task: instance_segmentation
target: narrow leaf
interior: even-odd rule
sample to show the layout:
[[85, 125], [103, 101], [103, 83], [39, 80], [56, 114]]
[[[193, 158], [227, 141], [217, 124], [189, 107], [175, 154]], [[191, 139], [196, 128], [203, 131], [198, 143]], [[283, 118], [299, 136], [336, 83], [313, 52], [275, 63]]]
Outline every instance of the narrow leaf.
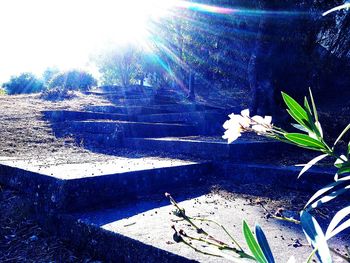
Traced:
[[246, 240], [247, 244], [249, 248], [256, 260], [260, 263], [268, 263], [268, 262], [264, 254], [263, 253], [261, 248], [257, 242], [250, 229], [248, 225], [244, 219], [243, 224], [243, 233]]
[[326, 234], [326, 238], [329, 239], [347, 228], [350, 227], [350, 219], [346, 220], [346, 221], [339, 225], [340, 222], [345, 218], [350, 215], [350, 206], [346, 207], [337, 212], [331, 221], [327, 229]]
[[256, 224], [255, 228], [255, 232], [257, 240], [266, 258], [269, 263], [274, 263], [275, 261], [271, 250], [269, 244], [263, 231], [260, 225]]
[[316, 220], [312, 215], [307, 212], [303, 210], [300, 217], [303, 230], [309, 242], [313, 247], [317, 249], [317, 253], [316, 254], [320, 261], [324, 263], [332, 262], [332, 257], [331, 259], [330, 251], [328, 246], [327, 241], [321, 228]]
[[307, 97], [305, 97], [304, 100], [304, 106], [306, 110], [306, 111], [310, 113], [311, 116], [312, 114], [311, 109], [309, 104], [308, 101]]
[[322, 139], [323, 137], [323, 130], [321, 125], [320, 122], [316, 121], [318, 122], [315, 122], [316, 132], [318, 131], [319, 133], [319, 135]]
[[312, 106], [315, 120], [317, 122], [319, 121], [318, 118], [317, 110], [316, 107], [313, 96], [311, 89], [312, 88], [309, 88], [309, 92]]
[[307, 129], [303, 126], [299, 124], [296, 124], [292, 123], [291, 125], [295, 128], [301, 131], [308, 133], [310, 131]]
[[347, 186], [338, 190], [334, 191], [329, 194], [325, 195], [321, 198], [316, 201], [317, 202], [312, 203], [309, 209], [308, 209], [309, 211], [312, 207], [314, 209], [321, 206], [322, 205], [334, 199], [348, 191], [349, 188], [350, 190], [350, 185]]
[[306, 110], [308, 121], [309, 124], [312, 132], [317, 136], [315, 137], [319, 137], [323, 138], [323, 132], [321, 126], [321, 124], [317, 121], [315, 122], [313, 117], [312, 114], [307, 98], [305, 97], [304, 101], [304, 105]]
[[326, 150], [326, 149], [325, 145], [321, 142], [317, 140], [312, 138], [307, 135], [299, 133], [288, 133], [284, 135], [288, 140], [300, 146], [315, 150]]
[[283, 92], [282, 91], [282, 96], [285, 103], [289, 109], [289, 113], [296, 121], [302, 125], [310, 126], [308, 124], [308, 117], [306, 111], [302, 108], [298, 102], [297, 102], [291, 97], [287, 94]]
[[338, 137], [335, 142], [333, 146], [333, 149], [336, 145], [346, 133], [350, 128], [350, 124], [347, 125], [347, 126]]
[[349, 173], [350, 173], [350, 164], [348, 163], [347, 163], [341, 167], [337, 172], [338, 175]]
[[331, 233], [329, 238], [331, 238], [336, 235], [348, 228], [350, 227], [350, 219], [347, 220], [335, 229], [334, 229], [332, 233]]
[[305, 129], [308, 131], [312, 129], [310, 128], [309, 127], [309, 123], [308, 125], [307, 120], [304, 120], [300, 118], [290, 110], [288, 108], [287, 110], [288, 114], [302, 126], [306, 128]]
[[337, 6], [323, 13], [322, 16], [325, 16], [333, 12], [338, 11], [343, 9], [347, 9], [350, 8], [350, 3], [344, 3], [344, 4]]
[[306, 209], [309, 205], [313, 203], [319, 199], [326, 193], [333, 189], [333, 188], [338, 186], [342, 184], [346, 184], [349, 183], [350, 179], [350, 176], [349, 176], [342, 178], [335, 182], [329, 184], [324, 187], [316, 192], [309, 200], [305, 206], [304, 209]]
[[341, 155], [339, 159], [338, 157], [334, 164], [334, 166], [338, 168], [342, 168], [344, 166], [349, 165], [347, 164], [348, 160], [347, 157], [343, 155]]
[[302, 175], [314, 165], [318, 162], [322, 160], [323, 159], [329, 155], [327, 154], [323, 154], [321, 155], [320, 155], [316, 157], [307, 163], [304, 167], [300, 172], [298, 176], [299, 179], [301, 176]]

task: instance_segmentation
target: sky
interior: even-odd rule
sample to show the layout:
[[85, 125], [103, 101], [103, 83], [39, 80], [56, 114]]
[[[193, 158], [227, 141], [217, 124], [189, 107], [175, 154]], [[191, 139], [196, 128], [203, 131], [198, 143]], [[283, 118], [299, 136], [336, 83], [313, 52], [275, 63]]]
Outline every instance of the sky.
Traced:
[[150, 19], [155, 19], [164, 15], [172, 0], [0, 0], [0, 83], [8, 80], [10, 76], [25, 72], [32, 72], [39, 76], [48, 67], [57, 67], [64, 70], [71, 68], [89, 69], [93, 70], [93, 66], [89, 61], [92, 55], [110, 44], [115, 45], [136, 42], [141, 44], [148, 36], [147, 24]]

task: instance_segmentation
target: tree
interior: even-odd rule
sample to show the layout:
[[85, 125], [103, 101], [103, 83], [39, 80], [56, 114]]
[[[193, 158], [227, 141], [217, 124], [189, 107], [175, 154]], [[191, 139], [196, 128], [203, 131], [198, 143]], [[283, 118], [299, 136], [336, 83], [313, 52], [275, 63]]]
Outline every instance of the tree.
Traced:
[[59, 74], [54, 77], [49, 83], [49, 87], [51, 88], [60, 87], [70, 90], [80, 90], [84, 91], [88, 90], [92, 87], [97, 85], [97, 81], [96, 80], [90, 73], [80, 70], [71, 70]]
[[35, 76], [34, 74], [30, 73], [23, 73], [18, 76], [12, 76], [9, 82], [3, 84], [2, 86], [6, 91], [6, 93], [10, 95], [17, 94], [23, 94], [36, 93], [41, 91], [44, 89], [44, 85], [42, 81]]
[[56, 67], [49, 67], [43, 72], [42, 76], [45, 86], [49, 86], [50, 81], [60, 72], [58, 68]]
[[136, 84], [138, 80], [143, 84], [143, 81], [146, 76], [144, 61], [144, 53], [141, 49], [136, 47], [132, 45], [124, 45], [126, 46], [121, 46], [105, 51], [95, 58], [95, 62], [99, 70], [102, 75], [102, 80], [103, 84], [108, 85], [113, 85], [117, 84], [122, 86], [127, 87], [133, 84]]

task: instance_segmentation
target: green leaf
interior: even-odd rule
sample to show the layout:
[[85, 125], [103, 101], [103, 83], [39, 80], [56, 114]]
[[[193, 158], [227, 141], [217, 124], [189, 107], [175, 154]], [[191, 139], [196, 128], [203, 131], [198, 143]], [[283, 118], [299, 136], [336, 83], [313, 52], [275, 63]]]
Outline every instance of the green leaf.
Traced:
[[327, 154], [323, 154], [321, 155], [320, 155], [316, 157], [307, 163], [304, 167], [300, 172], [298, 176], [299, 179], [301, 176], [302, 175], [314, 165], [318, 162], [322, 160], [323, 159], [329, 155]]
[[338, 168], [342, 168], [344, 166], [348, 164], [348, 160], [346, 156], [342, 155], [338, 158], [337, 158], [334, 164], [334, 166]]
[[[342, 184], [346, 185], [350, 183], [350, 176], [348, 176], [343, 178], [342, 178], [337, 181], [327, 185], [321, 189], [316, 192], [309, 200], [305, 206], [304, 209], [309, 210], [308, 207], [309, 206], [311, 205], [312, 208], [315, 208], [319, 206], [321, 204], [326, 202], [320, 202], [320, 204], [317, 204], [322, 197], [327, 193], [328, 193], [334, 189], [334, 188], [339, 186]], [[340, 194], [341, 193], [337, 194], [340, 195]]]
[[347, 228], [350, 227], [350, 219], [346, 220], [346, 221], [339, 225], [340, 222], [345, 218], [350, 215], [350, 206], [347, 206], [336, 213], [334, 217], [332, 219], [327, 229], [326, 234], [326, 238], [329, 239]]
[[339, 141], [340, 139], [341, 141], [341, 139], [346, 133], [350, 128], [350, 124], [347, 125], [347, 126], [338, 137], [335, 142], [333, 146], [333, 149]]
[[244, 219], [243, 224], [243, 233], [246, 240], [248, 246], [250, 250], [255, 258], [257, 262], [262, 263], [268, 263], [268, 262], [261, 248], [257, 242], [250, 229], [248, 225]]
[[307, 97], [305, 97], [304, 100], [304, 106], [307, 112], [311, 114], [309, 115], [312, 115], [311, 109], [309, 104], [308, 101]]
[[317, 248], [317, 256], [322, 263], [331, 263], [332, 261], [329, 248], [327, 242], [327, 240], [321, 228], [316, 220], [312, 215], [307, 212], [303, 210], [300, 217], [301, 223], [304, 233], [306, 236], [309, 242], [313, 247], [313, 248]]
[[306, 128], [305, 129], [309, 131], [310, 130], [309, 125], [307, 122], [307, 121], [301, 119], [291, 111], [292, 110], [287, 109], [288, 114], [302, 126]]
[[[332, 200], [345, 193], [350, 189], [350, 185], [347, 186], [338, 190], [334, 191], [329, 194], [325, 195], [321, 198], [316, 201], [318, 202], [314, 202], [311, 206], [312, 209], [319, 207], [324, 204]], [[309, 208], [308, 210], [310, 210]]]
[[315, 130], [316, 134], [322, 138], [323, 138], [323, 130], [321, 124], [319, 122], [315, 122], [315, 128], [316, 128]]
[[292, 123], [291, 125], [295, 128], [301, 131], [308, 133], [310, 131], [307, 129], [303, 126], [299, 124], [296, 124]]
[[310, 129], [310, 124], [308, 123], [308, 119], [307, 112], [291, 97], [287, 94], [283, 92], [282, 91], [282, 95], [283, 99], [289, 110], [286, 111], [298, 122], [298, 123], [307, 128]]
[[313, 110], [314, 115], [313, 113], [316, 122], [319, 122], [318, 117], [317, 111], [313, 96], [311, 89], [312, 88], [309, 88], [309, 92], [312, 106]]
[[341, 167], [337, 172], [338, 175], [349, 173], [350, 173], [350, 165], [348, 162], [347, 164]]
[[275, 263], [275, 261], [271, 250], [269, 244], [263, 231], [260, 225], [256, 224], [255, 227], [255, 232], [257, 240], [268, 262], [269, 263]]
[[349, 141], [348, 146], [347, 154], [349, 157], [350, 153], [350, 143]]
[[298, 145], [309, 149], [322, 151], [325, 150], [326, 150], [326, 146], [321, 142], [317, 140], [312, 138], [307, 135], [299, 133], [288, 133], [284, 135], [288, 140]]

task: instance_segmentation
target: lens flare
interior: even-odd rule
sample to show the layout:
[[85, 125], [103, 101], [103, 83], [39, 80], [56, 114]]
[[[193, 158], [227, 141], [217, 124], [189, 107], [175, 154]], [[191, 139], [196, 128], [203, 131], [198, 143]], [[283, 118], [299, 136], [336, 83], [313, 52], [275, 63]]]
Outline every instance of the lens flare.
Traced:
[[0, 81], [6, 79], [11, 75], [26, 71], [41, 73], [47, 66], [56, 66], [62, 69], [77, 67], [89, 67], [89, 55], [109, 44], [117, 45], [131, 42], [143, 45], [148, 36], [148, 22], [151, 20], [155, 21], [165, 15], [171, 1], [163, 0], [149, 0], [145, 1], [135, 0], [124, 1], [120, 0], [25, 0], [13, 0], [9, 1], [0, 1], [0, 34], [2, 39], [0, 43]]

